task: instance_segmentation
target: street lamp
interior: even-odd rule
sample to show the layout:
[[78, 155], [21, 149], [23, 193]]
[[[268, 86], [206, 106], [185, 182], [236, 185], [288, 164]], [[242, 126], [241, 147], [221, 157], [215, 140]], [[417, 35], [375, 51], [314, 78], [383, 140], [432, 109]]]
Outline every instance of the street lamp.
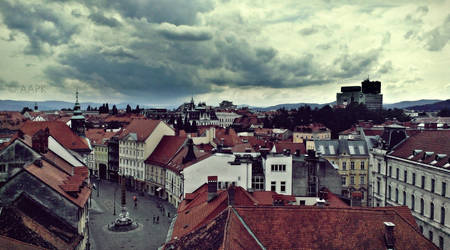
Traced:
[[113, 215], [116, 215], [116, 205], [115, 207], [116, 196], [117, 186], [115, 186], [114, 193], [114, 199], [113, 206], [114, 210], [113, 211]]

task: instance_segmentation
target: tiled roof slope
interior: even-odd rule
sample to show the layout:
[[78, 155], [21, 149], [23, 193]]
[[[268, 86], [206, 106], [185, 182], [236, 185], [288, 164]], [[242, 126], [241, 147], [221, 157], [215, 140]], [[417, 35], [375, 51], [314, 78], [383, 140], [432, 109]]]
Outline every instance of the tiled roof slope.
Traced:
[[131, 133], [135, 133], [137, 136], [137, 140], [142, 142], [146, 140], [152, 133], [161, 121], [160, 120], [138, 119], [134, 119], [122, 130], [119, 136], [119, 140]]
[[165, 135], [161, 140], [151, 155], [146, 159], [145, 163], [158, 165], [159, 166], [163, 166], [169, 163], [169, 162], [175, 155], [180, 149], [186, 141], [186, 137], [174, 136], [169, 136]]
[[385, 228], [384, 222], [388, 221], [395, 224], [394, 234], [395, 240], [395, 249], [438, 249], [435, 245], [423, 236], [401, 216], [395, 210], [370, 208], [329, 208], [297, 206], [290, 206], [286, 207], [235, 207], [238, 213], [255, 235], [267, 249], [386, 249], [384, 238]]
[[20, 129], [24, 134], [32, 136], [38, 131], [42, 129], [49, 128], [50, 135], [53, 137], [66, 148], [76, 151], [83, 151], [90, 150], [88, 145], [86, 141], [82, 138], [74, 133], [65, 123], [57, 121], [48, 122], [46, 121], [40, 122], [36, 122], [28, 121]]
[[[43, 160], [41, 160], [42, 166], [40, 167], [34, 164], [31, 164], [25, 167], [25, 170], [33, 175], [49, 186], [56, 191], [79, 207], [83, 208], [87, 201], [92, 190], [89, 187], [82, 185], [83, 180], [88, 177], [86, 175], [79, 172], [87, 172], [83, 170], [88, 168], [85, 167], [79, 167], [75, 168], [75, 172], [79, 173], [72, 176], [64, 172], [47, 162]], [[68, 192], [76, 192], [77, 196], [75, 197], [70, 195]], [[80, 170], [76, 169], [80, 168]]]
[[3, 236], [0, 236], [0, 249], [17, 250], [44, 250], [45, 248], [40, 247], [32, 245], [31, 244], [16, 240], [16, 239], [11, 238]]
[[[449, 160], [450, 154], [450, 130], [425, 130], [412, 135], [399, 145], [394, 150], [390, 155], [409, 160], [423, 163], [428, 164], [439, 167], [450, 168]], [[413, 150], [421, 150], [414, 155]], [[426, 152], [431, 152], [427, 155]]]
[[111, 137], [115, 135], [115, 132], [107, 132], [103, 129], [89, 129], [87, 130], [86, 131], [86, 136], [91, 142], [91, 144], [98, 144], [102, 145], [105, 144], [105, 141], [111, 138]]

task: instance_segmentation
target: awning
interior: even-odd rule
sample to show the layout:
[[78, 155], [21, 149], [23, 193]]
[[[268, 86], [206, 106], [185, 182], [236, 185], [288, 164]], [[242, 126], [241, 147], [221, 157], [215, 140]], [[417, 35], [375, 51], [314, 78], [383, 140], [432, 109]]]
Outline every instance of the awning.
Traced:
[[159, 187], [155, 190], [158, 192], [162, 190], [162, 189], [163, 188]]

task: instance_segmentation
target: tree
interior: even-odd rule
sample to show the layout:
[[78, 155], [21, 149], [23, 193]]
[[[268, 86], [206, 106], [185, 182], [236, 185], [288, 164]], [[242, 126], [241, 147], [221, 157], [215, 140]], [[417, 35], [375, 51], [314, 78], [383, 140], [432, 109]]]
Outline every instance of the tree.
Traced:
[[105, 113], [109, 113], [109, 108], [108, 103], [106, 103], [105, 108]]
[[130, 105], [128, 104], [127, 103], [126, 112], [128, 114], [132, 113], [132, 110]]
[[112, 112], [113, 116], [114, 115], [118, 114], [118, 111], [116, 105], [113, 105]]
[[34, 111], [32, 110], [28, 107], [24, 107], [21, 112], [21, 114], [24, 114], [26, 112], [30, 112]]
[[88, 104], [87, 111], [91, 111], [91, 106], [89, 105]]
[[141, 110], [140, 111], [139, 105], [137, 105], [135, 111], [134, 109], [134, 113], [139, 114]]
[[449, 108], [445, 108], [443, 109], [438, 112], [438, 116], [443, 117], [450, 117], [450, 110]]

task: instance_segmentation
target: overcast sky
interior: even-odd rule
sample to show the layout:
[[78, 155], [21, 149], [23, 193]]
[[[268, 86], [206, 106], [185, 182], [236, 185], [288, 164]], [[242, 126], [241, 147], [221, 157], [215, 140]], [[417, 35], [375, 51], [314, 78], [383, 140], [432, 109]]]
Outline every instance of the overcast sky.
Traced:
[[53, 1], [0, 0], [0, 99], [35, 100], [58, 100], [73, 101], [75, 89], [80, 88], [80, 101], [107, 102], [129, 102], [161, 106], [179, 104], [192, 98], [214, 105], [225, 99], [241, 104], [265, 106], [281, 103], [311, 102], [322, 103], [334, 101], [341, 85], [357, 85], [369, 75], [371, 80], [381, 80], [385, 104], [405, 100], [450, 98], [450, 1], [366, 1], [356, 4], [351, 1], [292, 1], [226, 0], [218, 1], [196, 0], [117, 0]]

